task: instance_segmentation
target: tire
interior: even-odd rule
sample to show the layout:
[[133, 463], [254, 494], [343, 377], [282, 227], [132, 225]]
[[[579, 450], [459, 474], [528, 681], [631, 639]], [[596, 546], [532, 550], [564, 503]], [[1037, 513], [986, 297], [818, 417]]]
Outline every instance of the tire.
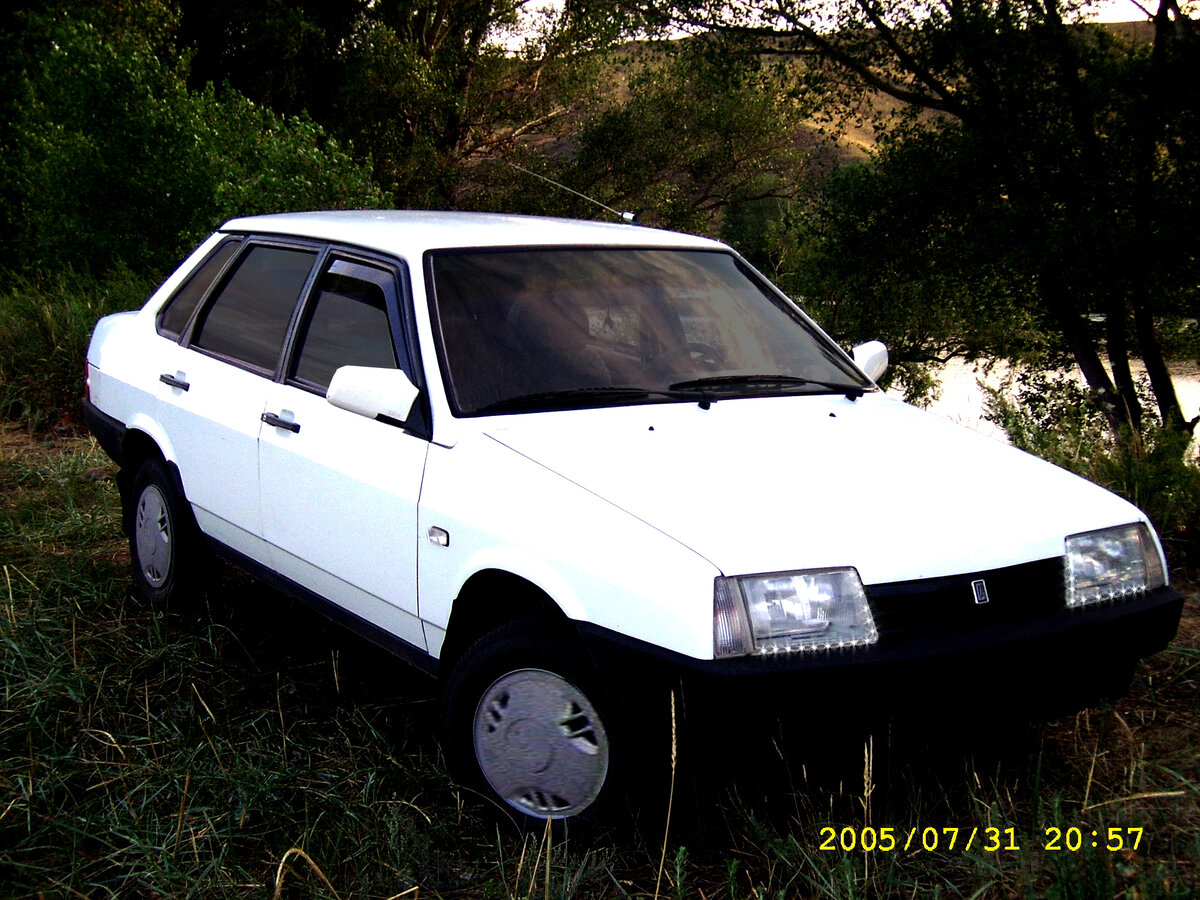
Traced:
[[442, 699], [442, 731], [444, 745], [454, 776], [519, 815], [526, 825], [550, 819], [594, 818], [613, 792], [611, 733], [606, 722], [603, 701], [584, 656], [570, 637], [538, 620], [525, 619], [510, 623], [484, 636], [467, 651], [449, 675]]
[[202, 540], [186, 501], [174, 485], [161, 461], [152, 457], [144, 462], [133, 477], [128, 503], [127, 522], [133, 577], [136, 593], [154, 609], [182, 608], [197, 592], [203, 551]]

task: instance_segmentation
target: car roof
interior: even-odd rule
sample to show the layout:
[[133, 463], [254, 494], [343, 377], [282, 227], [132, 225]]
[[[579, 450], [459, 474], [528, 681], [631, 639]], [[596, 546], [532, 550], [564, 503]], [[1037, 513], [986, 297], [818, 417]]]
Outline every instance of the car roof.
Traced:
[[337, 210], [277, 214], [231, 219], [220, 228], [224, 232], [285, 235], [340, 242], [388, 252], [411, 255], [434, 249], [573, 245], [582, 246], [623, 246], [713, 249], [725, 249], [725, 245], [705, 238], [629, 224], [489, 213], [385, 210]]

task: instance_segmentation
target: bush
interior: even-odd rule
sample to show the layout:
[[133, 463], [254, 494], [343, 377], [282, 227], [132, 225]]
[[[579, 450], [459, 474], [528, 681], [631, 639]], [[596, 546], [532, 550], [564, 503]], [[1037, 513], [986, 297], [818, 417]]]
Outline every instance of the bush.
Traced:
[[4, 125], [10, 144], [0, 159], [0, 182], [6, 186], [5, 225], [0, 231], [4, 278], [0, 292], [0, 419], [23, 420], [38, 430], [78, 419], [87, 339], [97, 319], [108, 312], [139, 307], [159, 280], [210, 231], [233, 216], [303, 209], [386, 206], [390, 198], [372, 183], [369, 169], [306, 117], [283, 118], [231, 91], [189, 91], [184, 66], [157, 56], [147, 35], [130, 30], [105, 32], [82, 21], [29, 14], [28, 43], [39, 49], [25, 61], [12, 121]]
[[1064, 374], [1023, 371], [1003, 389], [985, 387], [987, 418], [1003, 428], [1014, 445], [1095, 482], [1125, 498], [1143, 510], [1154, 524], [1174, 569], [1192, 572], [1200, 562], [1200, 458], [1188, 435], [1163, 427], [1156, 419], [1149, 422], [1142, 434], [1123, 433], [1118, 441], [1111, 432], [1097, 400], [1086, 387]]
[[199, 92], [187, 89], [184, 68], [157, 57], [142, 36], [133, 34], [106, 35], [85, 22], [40, 22], [44, 52], [32, 59], [18, 94], [22, 99], [11, 126], [12, 146], [0, 162], [0, 172], [15, 197], [7, 228], [0, 238], [11, 259], [8, 265], [25, 272], [70, 268], [100, 273], [116, 266], [160, 274], [226, 218], [245, 214], [334, 207], [375, 207], [388, 205], [389, 197], [372, 183], [369, 164], [358, 161], [307, 117], [282, 118], [229, 89], [219, 96], [211, 87]]

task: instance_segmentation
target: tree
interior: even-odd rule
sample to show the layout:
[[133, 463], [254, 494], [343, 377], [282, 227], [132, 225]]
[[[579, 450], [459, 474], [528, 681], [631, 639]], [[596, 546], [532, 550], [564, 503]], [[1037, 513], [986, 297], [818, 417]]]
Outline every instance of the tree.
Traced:
[[[644, 224], [714, 234], [719, 233], [727, 211], [794, 196], [806, 171], [831, 150], [822, 144], [809, 122], [813, 109], [789, 90], [788, 73], [765, 63], [757, 48], [732, 40], [701, 39], [682, 43], [635, 42], [605, 58], [609, 71], [619, 73], [605, 93], [595, 98], [585, 113], [573, 119], [558, 140], [524, 144], [513, 157], [524, 167], [545, 175], [613, 209], [634, 212]], [[524, 212], [591, 217], [597, 213], [595, 205], [568, 192], [539, 184], [532, 175], [518, 172], [505, 178], [506, 190], [496, 192], [505, 206]]]
[[[955, 197], [947, 208], [925, 207], [930, 227], [978, 227], [992, 216], [1007, 228], [995, 251], [1005, 253], [1006, 288], [1023, 278], [1032, 289], [1027, 298], [1030, 311], [1051, 326], [1102, 401], [1114, 432], [1137, 431], [1143, 415], [1127, 358], [1132, 350], [1144, 360], [1162, 422], [1175, 430], [1186, 428], [1157, 335], [1156, 320], [1195, 303], [1200, 241], [1195, 227], [1199, 138], [1200, 88], [1197, 28], [1173, 0], [1160, 0], [1150, 44], [1119, 40], [1103, 29], [1078, 22], [1079, 4], [1057, 0], [947, 0], [931, 5], [903, 0], [779, 0], [734, 6], [670, 5], [676, 20], [698, 27], [759, 38], [767, 52], [806, 60], [808, 82], [838, 89], [848, 108], [877, 92], [903, 102], [908, 114], [875, 123], [891, 142], [920, 148], [923, 134], [938, 133], [942, 149], [953, 140], [978, 174], [969, 209]], [[1109, 374], [1088, 321], [1095, 314], [1104, 315]]]
[[774, 279], [793, 295], [804, 298], [805, 306], [845, 346], [885, 336], [893, 362], [892, 375], [904, 383], [909, 399], [920, 400], [933, 383], [931, 370], [954, 357], [977, 359], [996, 356], [1012, 359], [1042, 358], [1050, 350], [1034, 284], [1014, 261], [1014, 232], [998, 185], [977, 171], [977, 154], [968, 136], [949, 122], [899, 140], [886, 140], [871, 159], [843, 165], [808, 189], [802, 203], [791, 204], [763, 233], [761, 254], [772, 260]]
[[399, 203], [411, 206], [454, 205], [470, 183], [469, 170], [476, 161], [502, 152], [522, 136], [548, 129], [575, 110], [592, 90], [592, 66], [585, 52], [605, 45], [617, 35], [609, 8], [581, 13], [572, 8], [546, 12], [540, 21], [526, 24], [525, 37], [518, 41], [513, 31], [528, 0], [310, 0], [286, 5], [274, 0], [185, 0], [181, 42], [195, 49], [189, 82], [195, 90], [213, 83], [220, 93], [224, 84], [286, 116], [304, 111], [331, 133], [373, 159], [375, 178], [393, 190]]

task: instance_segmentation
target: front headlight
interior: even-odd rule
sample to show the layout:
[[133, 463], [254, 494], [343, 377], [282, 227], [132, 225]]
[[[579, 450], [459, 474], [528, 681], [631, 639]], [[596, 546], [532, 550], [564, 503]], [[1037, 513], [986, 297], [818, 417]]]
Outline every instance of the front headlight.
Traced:
[[735, 577], [717, 577], [714, 588], [714, 657], [719, 658], [743, 655], [799, 651], [830, 650], [876, 643], [878, 636], [860, 577], [854, 568], [835, 568]]
[[1067, 575], [1067, 605], [1073, 607], [1123, 598], [1166, 585], [1166, 572], [1164, 562], [1149, 528], [1143, 522], [1069, 536], [1066, 540]]

